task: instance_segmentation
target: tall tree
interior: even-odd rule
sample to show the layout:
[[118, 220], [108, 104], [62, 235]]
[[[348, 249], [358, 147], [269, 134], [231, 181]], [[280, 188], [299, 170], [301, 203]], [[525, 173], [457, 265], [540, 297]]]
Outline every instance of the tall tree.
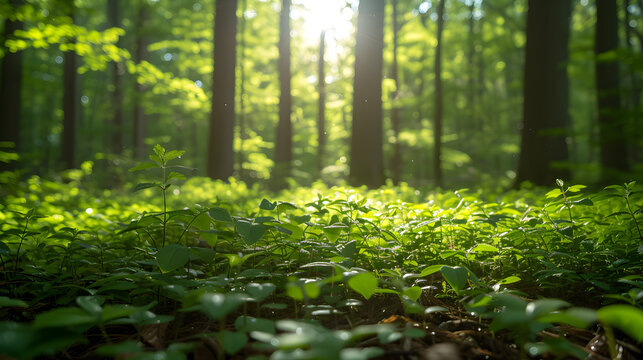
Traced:
[[391, 68], [391, 78], [395, 85], [395, 90], [392, 94], [391, 121], [395, 139], [393, 153], [390, 164], [393, 182], [397, 185], [401, 179], [402, 165], [402, 160], [400, 134], [401, 120], [399, 104], [399, 86], [400, 88], [398, 72], [398, 34], [400, 26], [398, 20], [398, 0], [392, 0], [392, 20], [393, 56]]
[[617, 3], [613, 0], [596, 0], [595, 54], [598, 58], [595, 65], [598, 109], [599, 113], [598, 117], [600, 141], [602, 180], [608, 182], [616, 179], [613, 175], [614, 170], [625, 172], [629, 170], [627, 158], [627, 139], [624, 130], [626, 123], [623, 116], [618, 112], [621, 108], [619, 89], [619, 67], [616, 61], [602, 61], [598, 57], [603, 53], [617, 49], [619, 45]]
[[[145, 89], [143, 85], [137, 82], [133, 101], [134, 114], [133, 121], [133, 139], [134, 158], [141, 159], [145, 153], [144, 143], [145, 135], [145, 115], [144, 108], [142, 104], [143, 96]], [[135, 45], [134, 58], [137, 64], [148, 58], [147, 44], [145, 30], [148, 18], [148, 10], [145, 0], [139, 0], [135, 23]]]
[[291, 91], [290, 48], [290, 12], [291, 0], [282, 0], [282, 6], [280, 16], [279, 64], [280, 95], [279, 110], [279, 120], [277, 128], [275, 151], [275, 173], [273, 173], [273, 179], [283, 185], [283, 180], [290, 174], [290, 170], [292, 159], [292, 134], [291, 111], [292, 104]]
[[[119, 62], [114, 61], [111, 65], [112, 71], [111, 101], [112, 109], [111, 144], [111, 151], [115, 154], [120, 154], [123, 149], [123, 99], [121, 82], [122, 74], [122, 68]], [[119, 27], [120, 23], [120, 7], [119, 0], [108, 0], [107, 7], [108, 22], [110, 27]]]
[[[76, 137], [77, 115], [77, 56], [74, 50], [66, 50], [63, 55], [63, 120], [62, 143], [61, 155], [63, 163], [64, 169], [70, 169], [76, 167]], [[69, 15], [71, 23], [74, 23], [74, 8], [73, 1], [70, 0], [65, 3], [67, 12]]]
[[434, 149], [433, 170], [436, 186], [442, 186], [443, 181], [441, 160], [442, 146], [441, 142], [443, 115], [443, 99], [442, 88], [441, 65], [442, 39], [442, 35], [444, 23], [445, 0], [440, 0], [437, 11], [437, 32], [436, 36], [437, 40], [435, 52], [435, 63], [434, 67], [435, 77], [435, 90], [434, 125]]
[[[0, 82], [0, 108], [3, 114], [0, 120], [0, 141], [5, 142], [12, 142], [17, 150], [19, 150], [20, 142], [19, 135], [21, 112], [20, 113], [21, 100], [22, 78], [22, 54], [20, 51], [16, 52], [10, 52], [4, 45], [0, 45], [3, 49], [4, 55], [2, 59], [2, 66]], [[4, 35], [2, 38], [2, 44], [13, 35], [16, 30], [22, 29], [23, 22], [14, 17], [7, 17], [4, 22]], [[8, 170], [14, 168], [14, 164], [0, 162], [0, 170]], [[22, 0], [15, 0], [10, 3], [14, 11], [22, 4]]]
[[323, 159], [325, 151], [326, 140], [325, 117], [325, 97], [326, 93], [325, 86], [325, 70], [324, 66], [325, 64], [324, 60], [325, 52], [325, 37], [326, 31], [322, 30], [320, 33], [318, 61], [318, 119], [317, 124], [318, 140], [317, 163], [317, 168], [320, 173], [323, 168]]
[[210, 120], [210, 127], [208, 149], [207, 174], [214, 179], [226, 180], [233, 174], [234, 152], [233, 148], [235, 107], [235, 76], [236, 54], [237, 0], [216, 0], [214, 35], [214, 64], [212, 94], [212, 108]]
[[244, 142], [246, 139], [246, 118], [245, 91], [246, 73], [244, 64], [246, 47], [246, 18], [245, 14], [247, 9], [247, 0], [241, 0], [241, 13], [239, 29], [240, 33], [239, 40], [239, 56], [238, 60], [239, 86], [239, 137], [240, 145], [237, 156], [237, 170], [240, 178], [244, 180], [245, 176], [243, 165], [245, 159], [244, 146]]
[[351, 145], [350, 172], [350, 181], [354, 186], [365, 185], [371, 188], [379, 187], [384, 184], [383, 157], [382, 102], [382, 86], [384, 8], [385, 0], [366, 0], [359, 2], [357, 26], [355, 56], [355, 67]]
[[570, 172], [560, 165], [568, 160], [568, 152], [566, 137], [570, 121], [568, 111], [568, 80], [566, 68], [568, 57], [568, 44], [571, 7], [571, 0], [528, 0], [523, 98], [522, 140], [515, 186], [526, 180], [538, 185], [549, 186], [553, 184], [556, 178], [569, 178]]

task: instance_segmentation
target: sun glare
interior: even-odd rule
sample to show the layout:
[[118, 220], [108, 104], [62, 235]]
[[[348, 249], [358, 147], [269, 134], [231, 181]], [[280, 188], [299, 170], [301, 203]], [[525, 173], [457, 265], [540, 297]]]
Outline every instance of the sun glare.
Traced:
[[326, 31], [328, 35], [327, 38], [342, 39], [351, 36], [353, 29], [353, 25], [351, 21], [354, 15], [354, 9], [346, 6], [347, 0], [294, 0], [291, 17], [303, 19], [304, 25], [304, 37], [312, 42], [317, 42], [319, 38], [321, 31]]

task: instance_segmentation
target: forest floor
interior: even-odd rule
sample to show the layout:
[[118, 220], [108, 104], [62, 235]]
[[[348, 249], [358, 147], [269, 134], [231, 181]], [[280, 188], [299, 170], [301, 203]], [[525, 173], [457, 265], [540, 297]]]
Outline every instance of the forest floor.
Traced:
[[[643, 359], [643, 239], [640, 228], [643, 203], [640, 187], [634, 182], [591, 191], [583, 185], [559, 183], [553, 188], [498, 192], [482, 187], [476, 190], [422, 192], [405, 185], [376, 189], [316, 186], [286, 190], [276, 194], [239, 182], [223, 183], [199, 177], [183, 182], [182, 175], [165, 171], [159, 181], [125, 185], [121, 190], [95, 190], [80, 170], [56, 182], [35, 177], [0, 187], [0, 359], [272, 359], [419, 359]], [[138, 166], [136, 170], [164, 167], [167, 159], [160, 156], [157, 163]], [[181, 154], [160, 152], [167, 157]]]

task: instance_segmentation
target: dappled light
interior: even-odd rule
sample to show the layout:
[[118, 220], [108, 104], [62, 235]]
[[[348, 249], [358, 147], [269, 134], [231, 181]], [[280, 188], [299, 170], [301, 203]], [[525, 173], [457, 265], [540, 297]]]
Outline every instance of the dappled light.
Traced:
[[4, 0], [0, 2], [0, 295], [0, 360], [26, 359], [321, 360], [643, 359], [643, 121], [642, 2], [627, 0]]

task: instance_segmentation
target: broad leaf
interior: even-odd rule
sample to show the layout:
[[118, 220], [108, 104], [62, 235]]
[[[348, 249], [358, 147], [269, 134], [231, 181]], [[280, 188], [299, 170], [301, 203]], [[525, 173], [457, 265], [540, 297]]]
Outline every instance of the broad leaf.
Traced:
[[378, 285], [378, 280], [376, 276], [369, 272], [360, 273], [352, 277], [348, 280], [348, 284], [350, 288], [363, 296], [368, 300], [374, 294], [376, 289]]
[[634, 306], [626, 305], [610, 305], [597, 310], [598, 319], [604, 324], [615, 327], [634, 339], [639, 343], [643, 341], [643, 310]]
[[162, 272], [166, 273], [175, 270], [184, 266], [189, 261], [190, 253], [188, 248], [175, 244], [171, 244], [161, 249], [160, 249], [156, 255], [156, 259], [159, 266]]

